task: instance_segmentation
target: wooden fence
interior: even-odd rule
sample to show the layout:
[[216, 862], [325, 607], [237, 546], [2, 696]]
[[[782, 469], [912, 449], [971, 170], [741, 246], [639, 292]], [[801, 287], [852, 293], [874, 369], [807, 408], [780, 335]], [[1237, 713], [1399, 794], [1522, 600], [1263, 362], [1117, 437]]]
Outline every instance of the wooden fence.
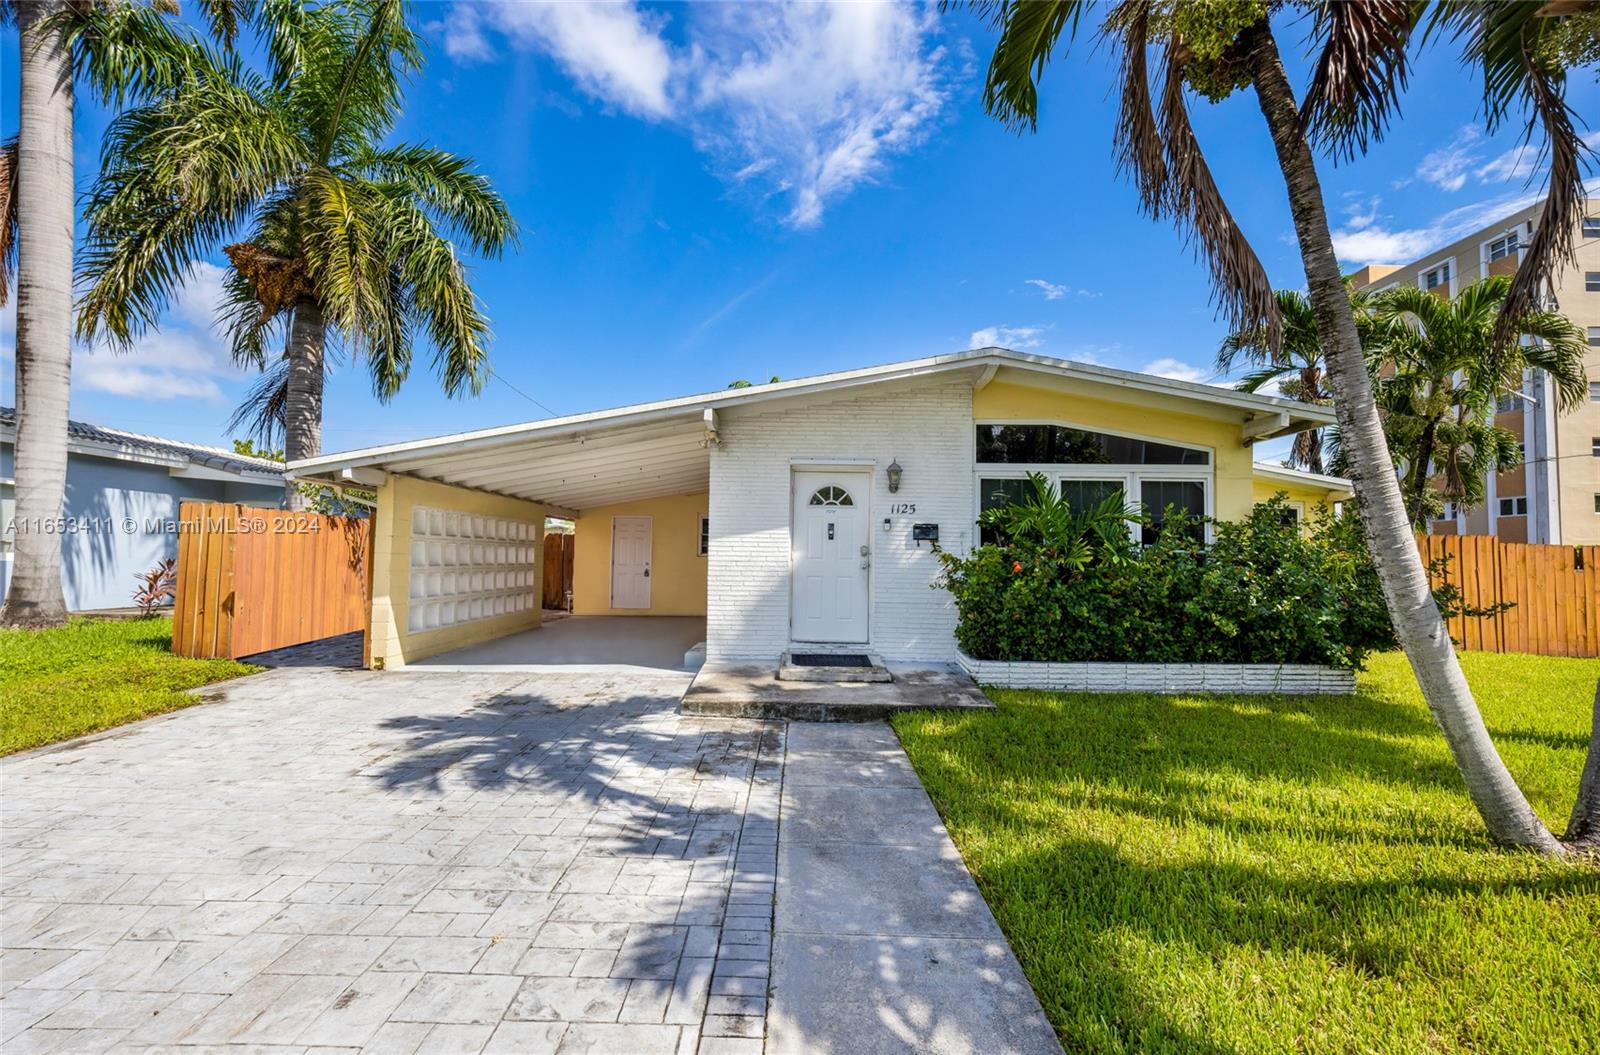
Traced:
[[185, 656], [235, 658], [368, 628], [372, 520], [265, 509], [225, 503], [183, 502], [180, 507], [180, 530], [172, 651]]
[[544, 545], [542, 571], [542, 608], [549, 610], [564, 610], [568, 608], [573, 579], [575, 534], [551, 532], [544, 535]]
[[1582, 547], [1507, 543], [1490, 536], [1418, 536], [1419, 549], [1425, 564], [1443, 556], [1450, 558], [1443, 576], [1434, 576], [1435, 585], [1446, 580], [1460, 590], [1465, 605], [1485, 609], [1503, 601], [1514, 606], [1491, 617], [1457, 616], [1449, 621], [1450, 634], [1464, 649], [1560, 656], [1600, 657], [1600, 546]]

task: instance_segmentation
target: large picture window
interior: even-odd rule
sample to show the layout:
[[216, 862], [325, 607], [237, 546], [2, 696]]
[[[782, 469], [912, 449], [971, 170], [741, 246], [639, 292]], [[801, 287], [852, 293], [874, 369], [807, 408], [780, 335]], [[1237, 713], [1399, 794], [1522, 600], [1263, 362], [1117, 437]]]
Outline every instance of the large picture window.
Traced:
[[1105, 465], [1210, 465], [1210, 456], [1206, 450], [1050, 424], [988, 424], [977, 426], [977, 461], [984, 464], [1035, 465], [1086, 464]]
[[[1141, 542], [1153, 542], [1167, 508], [1176, 507], [1200, 518], [1211, 514], [1212, 452], [1203, 448], [1099, 432], [1066, 425], [1025, 423], [977, 424], [976, 453], [977, 515], [1023, 501], [1030, 493], [1027, 473], [1043, 473], [1074, 511], [1088, 510], [1120, 492], [1133, 507], [1140, 508], [1152, 523], [1140, 532]], [[999, 541], [992, 529], [980, 528], [979, 542], [986, 545]], [[1195, 524], [1196, 541], [1205, 542], [1209, 534], [1204, 524]]]

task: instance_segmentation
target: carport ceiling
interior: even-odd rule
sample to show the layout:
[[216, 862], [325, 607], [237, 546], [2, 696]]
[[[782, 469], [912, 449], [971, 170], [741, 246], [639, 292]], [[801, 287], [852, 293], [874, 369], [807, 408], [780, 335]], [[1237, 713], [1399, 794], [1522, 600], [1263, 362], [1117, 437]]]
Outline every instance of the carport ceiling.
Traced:
[[491, 444], [398, 456], [379, 465], [387, 471], [539, 502], [575, 511], [623, 502], [706, 490], [709, 486], [709, 460], [704, 422], [698, 409], [691, 414], [630, 427], [611, 426], [550, 437], [530, 435]]

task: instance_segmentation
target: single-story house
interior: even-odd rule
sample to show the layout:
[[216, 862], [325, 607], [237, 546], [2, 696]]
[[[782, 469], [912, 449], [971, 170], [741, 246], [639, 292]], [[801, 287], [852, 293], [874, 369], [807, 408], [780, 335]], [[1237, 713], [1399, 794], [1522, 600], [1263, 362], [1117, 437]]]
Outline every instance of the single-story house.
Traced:
[[538, 626], [541, 526], [548, 515], [576, 523], [573, 615], [704, 617], [707, 662], [774, 661], [787, 650], [872, 652], [891, 662], [949, 662], [955, 655], [953, 608], [933, 586], [939, 572], [934, 545], [960, 553], [976, 543], [980, 511], [1018, 495], [1029, 471], [1044, 472], [1073, 498], [1087, 501], [1120, 489], [1152, 511], [1175, 505], [1221, 519], [1241, 517], [1257, 500], [1285, 490], [1300, 509], [1348, 497], [1347, 481], [1253, 464], [1252, 444], [1333, 423], [1330, 408], [997, 348], [983, 349], [322, 456], [290, 464], [294, 478], [377, 490], [371, 641], [373, 664], [392, 667]]
[[[69, 421], [66, 488], [61, 533], [63, 586], [69, 611], [129, 608], [137, 577], [177, 553], [179, 505], [182, 500], [222, 501], [277, 508], [283, 500], [283, 464], [218, 449], [76, 421]], [[0, 407], [0, 574], [0, 596], [8, 588], [14, 553], [14, 461], [16, 418], [13, 408]]]

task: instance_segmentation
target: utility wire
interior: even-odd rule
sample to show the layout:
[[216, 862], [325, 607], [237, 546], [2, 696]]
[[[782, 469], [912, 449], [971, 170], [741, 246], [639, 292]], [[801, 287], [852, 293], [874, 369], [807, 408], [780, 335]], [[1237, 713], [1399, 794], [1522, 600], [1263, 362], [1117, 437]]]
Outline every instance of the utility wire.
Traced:
[[488, 368], [490, 375], [503, 384], [513, 392], [542, 409], [552, 418], [561, 416], [538, 400], [524, 392], [500, 375], [491, 367]]

